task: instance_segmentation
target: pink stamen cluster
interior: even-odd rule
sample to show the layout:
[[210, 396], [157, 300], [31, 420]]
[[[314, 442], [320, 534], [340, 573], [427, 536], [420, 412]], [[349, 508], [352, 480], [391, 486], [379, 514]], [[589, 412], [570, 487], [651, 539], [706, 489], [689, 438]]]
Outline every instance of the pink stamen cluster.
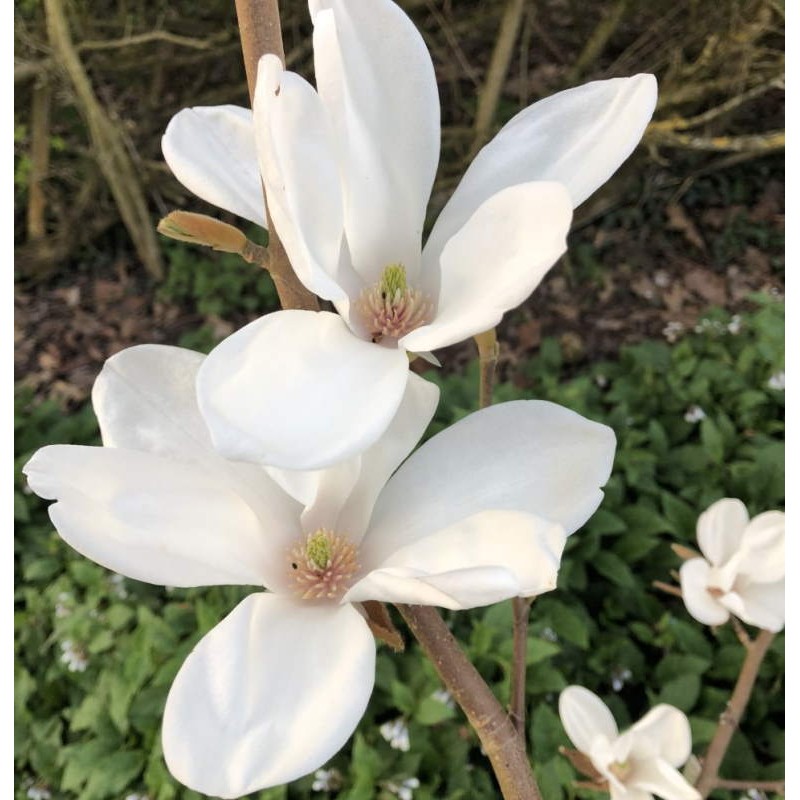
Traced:
[[380, 282], [364, 289], [355, 304], [363, 322], [369, 332], [373, 342], [379, 342], [385, 338], [398, 339], [432, 320], [433, 316], [433, 305], [421, 291], [412, 288], [396, 289], [393, 293], [385, 291]]
[[[344, 594], [360, 567], [357, 558], [357, 548], [345, 537], [337, 535], [327, 529], [320, 529], [307, 535], [305, 541], [297, 544], [289, 552], [289, 571], [301, 599], [338, 599]], [[325, 564], [315, 560], [315, 555], [321, 549], [326, 551]], [[324, 547], [320, 548], [320, 539], [324, 539]]]

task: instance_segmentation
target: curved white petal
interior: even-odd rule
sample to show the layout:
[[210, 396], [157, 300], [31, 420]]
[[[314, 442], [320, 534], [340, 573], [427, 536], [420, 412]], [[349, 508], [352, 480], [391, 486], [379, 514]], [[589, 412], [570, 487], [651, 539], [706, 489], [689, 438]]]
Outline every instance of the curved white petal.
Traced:
[[748, 576], [752, 581], [761, 583], [779, 581], [785, 576], [785, 514], [779, 511], [770, 511], [758, 515], [751, 520], [742, 537], [741, 547], [744, 552], [739, 567], [739, 573]]
[[343, 215], [339, 171], [333, 148], [332, 133], [319, 97], [312, 86], [295, 73], [284, 71], [278, 56], [266, 55], [260, 59], [254, 103], [257, 150], [273, 224], [298, 278], [309, 290], [328, 300], [342, 300], [346, 294], [357, 294], [361, 285], [342, 257]]
[[[58, 500], [49, 508], [50, 516], [61, 537], [79, 552], [106, 567], [133, 578], [152, 583], [186, 587], [223, 584], [268, 584], [278, 565], [274, 563], [275, 546], [255, 511], [231, 488], [221, 481], [219, 473], [200, 466], [127, 449], [55, 445], [40, 449], [24, 468], [30, 487], [43, 498]], [[297, 536], [298, 524], [287, 530], [289, 521], [276, 509], [277, 535]]]
[[741, 545], [744, 533], [749, 521], [749, 515], [745, 506], [740, 500], [732, 498], [723, 498], [713, 504], [699, 516], [697, 524], [697, 539], [702, 552], [713, 566], [722, 566], [734, 555]]
[[359, 478], [337, 517], [337, 525], [340, 530], [348, 532], [350, 536], [360, 540], [365, 532], [377, 498], [391, 475], [419, 442], [434, 415], [439, 399], [439, 387], [409, 371], [407, 386], [399, 408], [388, 428], [378, 441], [362, 454]]
[[626, 732], [632, 739], [631, 756], [636, 757], [645, 751], [653, 756], [661, 758], [674, 767], [681, 767], [689, 757], [692, 748], [691, 731], [688, 719], [685, 714], [675, 707], [665, 704], [659, 704], [652, 709]]
[[360, 614], [350, 606], [314, 605], [262, 593], [250, 596], [200, 641], [182, 666], [169, 693], [165, 709], [162, 736], [165, 757], [172, 775], [192, 789], [214, 797], [237, 798], [262, 788], [283, 784], [305, 775], [325, 763], [346, 743], [364, 712], [374, 683], [375, 647], [371, 633]]
[[601, 737], [612, 741], [618, 736], [618, 728], [611, 712], [599, 697], [585, 687], [572, 685], [563, 690], [559, 697], [559, 715], [567, 735], [577, 749], [587, 754], [591, 751], [593, 743]]
[[378, 280], [385, 265], [399, 262], [405, 266], [410, 280], [415, 281], [419, 267], [422, 227], [439, 156], [439, 102], [433, 65], [421, 36], [404, 12], [390, 0], [312, 0], [310, 5], [314, 26], [314, 52], [317, 87], [334, 128], [344, 186], [344, 216], [346, 233], [354, 268], [369, 285]]
[[105, 446], [140, 450], [185, 459], [204, 458], [212, 449], [211, 439], [197, 404], [195, 384], [196, 374], [206, 356], [187, 349], [162, 345], [140, 345], [123, 350], [107, 360], [93, 386], [92, 401]]
[[435, 224], [425, 248], [425, 265], [435, 261], [447, 242], [486, 199], [506, 187], [528, 181], [555, 181], [566, 185], [575, 208], [607, 181], [632, 152], [638, 143], [655, 108], [657, 85], [653, 75], [640, 74], [632, 77], [593, 82], [555, 94], [528, 107], [511, 119], [477, 155]]
[[337, 314], [294, 310], [277, 312], [262, 317], [227, 338], [210, 353], [198, 373], [198, 401], [217, 450], [227, 457], [291, 469], [315, 469], [327, 466], [361, 452], [374, 443], [387, 428], [399, 407], [408, 379], [408, 360], [403, 350], [385, 348], [356, 338]]
[[663, 759], [658, 758], [636, 763], [631, 774], [625, 782], [633, 788], [653, 793], [664, 800], [700, 800], [701, 794], [693, 787], [688, 782], [674, 766], [672, 766]]
[[745, 622], [773, 632], [779, 632], [785, 626], [785, 582], [782, 578], [780, 581], [768, 583], [737, 582], [735, 590], [721, 597], [719, 602], [740, 619]]
[[426, 603], [417, 593], [419, 586], [439, 589], [448, 595], [448, 603], [437, 601], [432, 604], [461, 609], [498, 602], [514, 596], [534, 596], [554, 589], [566, 535], [561, 527], [529, 514], [509, 511], [486, 511], [470, 517], [398, 550], [352, 587], [345, 596], [345, 600], [383, 600], [389, 602]]
[[205, 201], [265, 227], [265, 210], [254, 137], [252, 112], [248, 109], [231, 105], [185, 108], [172, 118], [162, 139], [162, 152], [167, 163], [177, 179], [189, 190]]
[[516, 401], [493, 406], [468, 416], [429, 440], [400, 467], [379, 497], [361, 551], [362, 563], [378, 565], [403, 546], [443, 529], [483, 510], [505, 510], [526, 512], [558, 524], [571, 534], [595, 512], [603, 496], [600, 489], [610, 474], [616, 441], [612, 429], [590, 421], [567, 409], [546, 401]]
[[506, 312], [523, 302], [539, 284], [546, 273], [566, 250], [566, 238], [572, 219], [572, 208], [567, 190], [558, 183], [539, 182], [519, 184], [502, 190], [483, 203], [445, 246], [441, 254], [437, 313], [432, 323], [417, 329], [400, 340], [400, 345], [411, 351], [418, 352], [447, 346], [494, 327]]
[[708, 591], [710, 570], [708, 563], [702, 557], [685, 561], [682, 565], [680, 571], [681, 593], [687, 609], [691, 616], [704, 624], [711, 625], [720, 625], [727, 621], [729, 615], [727, 611]]
[[653, 800], [653, 795], [645, 791], [624, 786], [618, 782], [609, 784], [609, 789], [611, 800]]

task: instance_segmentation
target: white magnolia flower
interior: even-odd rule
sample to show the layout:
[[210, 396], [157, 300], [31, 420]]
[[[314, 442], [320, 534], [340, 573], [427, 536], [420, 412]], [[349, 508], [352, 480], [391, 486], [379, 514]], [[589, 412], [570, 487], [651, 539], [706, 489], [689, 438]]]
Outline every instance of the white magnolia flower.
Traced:
[[92, 398], [106, 447], [50, 446], [39, 450], [24, 468], [31, 486], [41, 497], [58, 500], [50, 508], [51, 519], [65, 541], [103, 566], [137, 580], [183, 587], [231, 584], [261, 586], [200, 641], [179, 671], [168, 697], [163, 724], [163, 746], [168, 765], [177, 779], [205, 794], [230, 798], [289, 781], [319, 768], [345, 743], [362, 715], [374, 683], [375, 645], [360, 604], [367, 600], [438, 605], [453, 609], [484, 605], [517, 595], [535, 595], [554, 588], [565, 536], [582, 525], [598, 506], [611, 468], [615, 444], [613, 431], [549, 402], [521, 401], [499, 405], [471, 415], [434, 437], [395, 470], [419, 440], [434, 412], [439, 389], [412, 373], [397, 414], [378, 443], [358, 457], [323, 471], [291, 472], [226, 460], [215, 451], [197, 404], [195, 383], [205, 356], [175, 347], [147, 345], [125, 350], [109, 360], [95, 383]]
[[687, 717], [679, 709], [663, 704], [656, 706], [628, 730], [620, 735], [613, 714], [598, 696], [582, 686], [569, 686], [559, 696], [559, 714], [567, 735], [578, 750], [588, 756], [593, 765], [607, 782], [612, 800], [652, 800], [653, 795], [669, 800], [698, 800], [702, 796], [686, 780], [677, 769], [686, 762], [691, 753], [691, 733]]
[[773, 632], [781, 631], [785, 623], [784, 595], [785, 581], [785, 524], [783, 511], [768, 511], [750, 519], [745, 505], [739, 499], [725, 498], [714, 503], [698, 518], [697, 531], [698, 544], [705, 557], [686, 560], [680, 569], [681, 591], [688, 611], [697, 620], [708, 625], [724, 624], [731, 614], [745, 622]]
[[382, 724], [379, 729], [380, 734], [390, 745], [390, 747], [406, 752], [410, 749], [410, 741], [409, 730], [405, 720], [402, 716]]
[[[333, 303], [340, 314], [287, 311], [268, 315], [234, 334], [208, 357], [199, 399], [217, 448], [229, 457], [294, 468], [319, 468], [364, 449], [382, 433], [401, 401], [408, 374], [407, 352], [423, 353], [455, 343], [495, 326], [506, 312], [525, 300], [565, 249], [572, 211], [609, 178], [636, 146], [653, 112], [657, 90], [652, 74], [594, 82], [547, 98], [518, 113], [478, 154], [436, 222], [423, 249], [421, 237], [440, 149], [440, 108], [433, 65], [422, 38], [406, 15], [391, 0], [311, 0], [317, 90], [295, 73], [283, 71], [277, 57], [265, 55], [260, 64], [253, 111], [232, 106], [186, 108], [172, 119], [163, 139], [163, 155], [177, 178], [200, 198], [264, 226], [262, 179], [275, 226], [298, 276], [308, 289]], [[303, 427], [287, 425], [288, 410], [302, 409]], [[279, 396], [269, 388], [288, 373], [292, 381]], [[255, 391], [249, 374], [259, 372], [261, 385]]]

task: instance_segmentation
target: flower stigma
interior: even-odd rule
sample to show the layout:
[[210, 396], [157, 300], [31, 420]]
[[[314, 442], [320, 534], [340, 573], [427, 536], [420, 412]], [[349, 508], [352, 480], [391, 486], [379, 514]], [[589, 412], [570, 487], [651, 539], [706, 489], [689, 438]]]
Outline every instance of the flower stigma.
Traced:
[[631, 771], [631, 766], [630, 762], [627, 761], [623, 762], [613, 762], [608, 768], [612, 775], [621, 781], [624, 781], [629, 775]]
[[337, 599], [343, 595], [360, 567], [357, 558], [357, 548], [344, 536], [338, 535], [329, 530], [320, 528], [293, 547], [289, 554], [289, 571], [297, 592], [302, 599], [314, 600], [325, 599]]
[[406, 270], [402, 264], [396, 263], [385, 267], [379, 281], [372, 286], [363, 289], [355, 305], [373, 342], [378, 344], [385, 338], [396, 340], [419, 327], [430, 322], [433, 316], [433, 305], [423, 293], [408, 285]]

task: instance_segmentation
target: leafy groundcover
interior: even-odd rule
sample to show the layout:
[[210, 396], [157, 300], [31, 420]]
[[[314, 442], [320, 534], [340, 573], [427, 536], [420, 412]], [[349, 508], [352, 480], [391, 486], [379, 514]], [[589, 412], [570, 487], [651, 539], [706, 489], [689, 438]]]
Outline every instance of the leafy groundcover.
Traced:
[[[515, 382], [496, 386], [495, 401], [534, 397], [555, 401], [613, 427], [618, 437], [617, 459], [601, 510], [568, 542], [557, 589], [534, 602], [527, 650], [529, 734], [538, 777], [545, 800], [599, 796], [570, 786], [577, 776], [557, 748], [568, 744], [557, 714], [557, 693], [572, 682], [592, 688], [608, 703], [623, 728], [655, 703], [665, 701], [685, 711], [691, 719], [695, 754], [703, 754], [743, 661], [743, 649], [729, 625], [712, 631], [691, 619], [678, 599], [651, 587], [654, 580], [669, 581], [680, 563], [669, 547], [672, 541], [694, 546], [696, 516], [715, 500], [726, 495], [743, 499], [752, 514], [784, 505], [783, 391], [776, 377], [784, 369], [783, 306], [773, 298], [755, 297], [753, 311], [733, 320], [724, 312], [711, 312], [697, 330], [672, 345], [652, 340], [622, 349], [619, 359], [566, 378], [557, 342], [545, 339], [538, 357], [520, 369]], [[47, 443], [98, 444], [100, 438], [89, 406], [69, 416], [53, 403], [34, 405], [24, 391], [17, 396], [15, 476], [16, 798], [166, 800], [201, 797], [172, 780], [162, 760], [159, 731], [164, 703], [173, 676], [193, 645], [248, 592], [240, 588], [165, 589], [118, 577], [84, 559], [61, 542], [48, 521], [44, 502], [27, 492], [20, 470], [35, 449]], [[314, 776], [252, 796], [266, 800], [330, 796], [348, 800], [388, 800], [411, 790], [415, 800], [479, 800], [499, 797], [478, 742], [417, 647], [411, 642], [401, 656], [379, 648], [376, 689], [354, 739], [328, 764], [342, 775], [340, 789], [313, 789]], [[784, 639], [779, 635], [767, 656], [740, 730], [735, 735], [720, 774], [731, 779], [771, 779], [784, 777], [783, 691]], [[470, 612], [444, 613], [475, 664], [503, 699], [507, 697], [512, 646], [510, 602]], [[474, 363], [464, 376], [426, 375], [442, 387], [442, 399], [432, 432], [474, 410], [478, 368]], [[398, 719], [408, 728], [408, 750], [399, 736], [387, 742], [380, 726]]]

